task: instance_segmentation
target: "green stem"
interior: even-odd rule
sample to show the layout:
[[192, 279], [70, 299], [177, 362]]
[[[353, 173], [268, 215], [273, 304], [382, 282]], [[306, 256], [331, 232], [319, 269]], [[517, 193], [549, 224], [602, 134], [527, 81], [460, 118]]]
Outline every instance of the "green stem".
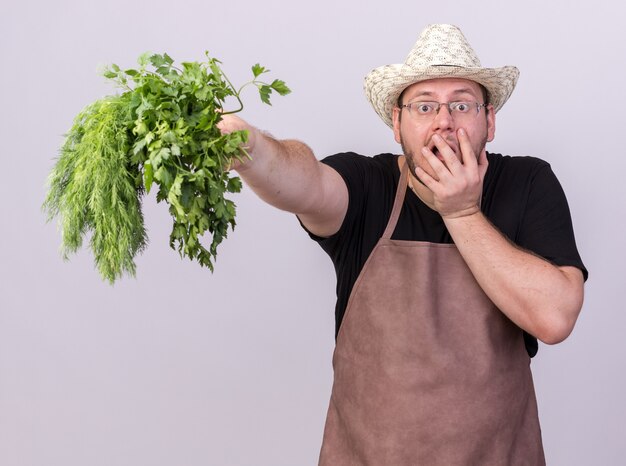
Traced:
[[235, 87], [231, 82], [223, 71], [222, 70], [222, 75], [231, 88], [235, 93], [234, 95], [237, 99], [239, 103], [240, 107], [239, 109], [222, 113], [222, 115], [232, 114], [237, 113], [242, 111], [244, 107], [240, 95], [241, 89], [246, 86], [245, 85], [238, 91], [235, 90]]

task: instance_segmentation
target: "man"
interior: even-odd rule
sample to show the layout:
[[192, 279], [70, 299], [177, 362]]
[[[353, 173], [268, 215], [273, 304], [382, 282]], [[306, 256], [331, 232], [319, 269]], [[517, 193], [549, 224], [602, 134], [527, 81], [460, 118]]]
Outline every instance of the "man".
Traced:
[[341, 153], [318, 162], [308, 147], [298, 141], [277, 141], [232, 115], [222, 121], [223, 132], [247, 128], [252, 161], [234, 167], [260, 197], [272, 205], [297, 214], [306, 231], [330, 254], [338, 274], [337, 341], [333, 362], [335, 377], [319, 463], [325, 465], [494, 465], [545, 465], [529, 359], [536, 351], [536, 338], [551, 345], [563, 340], [571, 333], [583, 303], [583, 284], [588, 274], [577, 252], [566, 199], [548, 164], [532, 157], [509, 157], [487, 153], [484, 146], [495, 136], [495, 115], [512, 93], [519, 75], [516, 67], [484, 68], [459, 29], [449, 25], [431, 25], [423, 31], [404, 64], [376, 68], [364, 80], [367, 97], [403, 148], [404, 156], [387, 154], [371, 157]]

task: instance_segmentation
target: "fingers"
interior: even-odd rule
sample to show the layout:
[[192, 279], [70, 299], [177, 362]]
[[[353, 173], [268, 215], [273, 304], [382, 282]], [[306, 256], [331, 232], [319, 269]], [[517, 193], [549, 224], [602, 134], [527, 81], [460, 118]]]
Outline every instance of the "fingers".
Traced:
[[459, 163], [457, 156], [445, 140], [438, 135], [434, 135], [432, 139], [440, 155], [441, 159], [435, 155], [433, 151], [426, 146], [422, 147], [421, 152], [424, 158], [431, 167], [437, 177], [433, 181], [440, 181], [447, 178], [457, 172], [457, 170]]
[[[442, 164], [440, 164], [445, 171], [445, 168], [453, 174], [455, 174], [459, 167], [459, 160], [455, 152], [450, 146], [446, 140], [439, 135], [435, 134], [432, 139], [442, 158], [445, 164], [444, 168]], [[439, 161], [435, 155], [429, 150], [433, 157]]]
[[418, 166], [416, 166], [414, 172], [418, 179], [428, 188], [432, 191], [434, 191], [438, 185], [438, 181], [431, 177], [428, 173]]
[[461, 152], [463, 165], [471, 169], [477, 165], [477, 160], [471, 145], [469, 138], [465, 129], [461, 128], [457, 132], [457, 136], [459, 141]]
[[437, 175], [439, 177], [448, 175], [457, 176], [463, 173], [479, 173], [483, 178], [488, 163], [485, 150], [483, 149], [477, 158], [468, 135], [464, 129], [460, 128], [457, 132], [459, 146], [460, 156], [457, 155], [446, 140], [437, 134], [433, 135], [432, 139], [441, 157], [437, 157], [428, 147], [423, 147], [421, 151], [424, 157]]
[[423, 157], [432, 168], [436, 175], [438, 180], [450, 173], [443, 162], [437, 158], [431, 150], [427, 147], [423, 147], [421, 150]]
[[222, 115], [220, 120], [216, 125], [220, 131], [224, 134], [228, 134], [234, 131], [245, 129], [247, 129], [244, 121], [240, 118], [234, 115], [226, 114], [227, 115]]
[[470, 169], [476, 169], [478, 172], [481, 180], [483, 180], [488, 167], [488, 161], [485, 148], [482, 149], [478, 157], [474, 153], [468, 136], [466, 132], [462, 127], [457, 132], [462, 155], [463, 165]]
[[461, 128], [457, 133], [458, 148], [453, 142], [447, 141], [439, 135], [433, 135], [432, 141], [437, 149], [438, 155], [427, 147], [423, 147], [421, 151], [424, 160], [432, 169], [425, 165], [415, 167], [415, 175], [433, 194], [433, 208], [443, 216], [453, 216], [465, 215], [469, 212], [474, 212], [479, 209], [482, 190], [482, 183], [487, 169], [488, 163], [484, 147], [478, 155], [474, 150], [467, 132]]

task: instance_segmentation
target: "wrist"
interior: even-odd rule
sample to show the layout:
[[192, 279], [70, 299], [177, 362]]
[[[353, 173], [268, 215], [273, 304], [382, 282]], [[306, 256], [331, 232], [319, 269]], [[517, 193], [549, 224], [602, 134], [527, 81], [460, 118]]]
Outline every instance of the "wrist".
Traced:
[[465, 219], [476, 216], [482, 214], [479, 206], [472, 206], [461, 210], [444, 214], [440, 214], [444, 221], [452, 221]]
[[245, 171], [251, 165], [255, 158], [255, 154], [262, 153], [263, 136], [260, 130], [250, 125], [246, 125], [246, 127], [241, 129], [247, 132], [247, 137], [246, 142], [241, 144], [241, 160], [233, 160], [232, 168], [240, 172]]
[[484, 228], [490, 223], [480, 210], [477, 210], [472, 213], [466, 211], [466, 215], [461, 215], [460, 213], [456, 216], [442, 216], [445, 225], [455, 244], [463, 243], [466, 242], [472, 238], [475, 240], [479, 238], [484, 239]]

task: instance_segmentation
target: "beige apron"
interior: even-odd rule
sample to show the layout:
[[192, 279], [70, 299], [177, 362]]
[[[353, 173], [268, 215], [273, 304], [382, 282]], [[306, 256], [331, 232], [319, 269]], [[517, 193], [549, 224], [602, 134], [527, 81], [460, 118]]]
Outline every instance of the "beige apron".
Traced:
[[324, 466], [364, 465], [381, 466], [423, 465], [432, 466], [545, 465], [529, 356], [525, 349], [522, 332], [485, 295], [454, 245], [411, 241], [391, 240], [405, 196], [408, 170], [403, 167], [392, 213], [385, 231], [364, 266], [353, 288], [339, 333], [333, 358], [334, 380], [319, 463]]

